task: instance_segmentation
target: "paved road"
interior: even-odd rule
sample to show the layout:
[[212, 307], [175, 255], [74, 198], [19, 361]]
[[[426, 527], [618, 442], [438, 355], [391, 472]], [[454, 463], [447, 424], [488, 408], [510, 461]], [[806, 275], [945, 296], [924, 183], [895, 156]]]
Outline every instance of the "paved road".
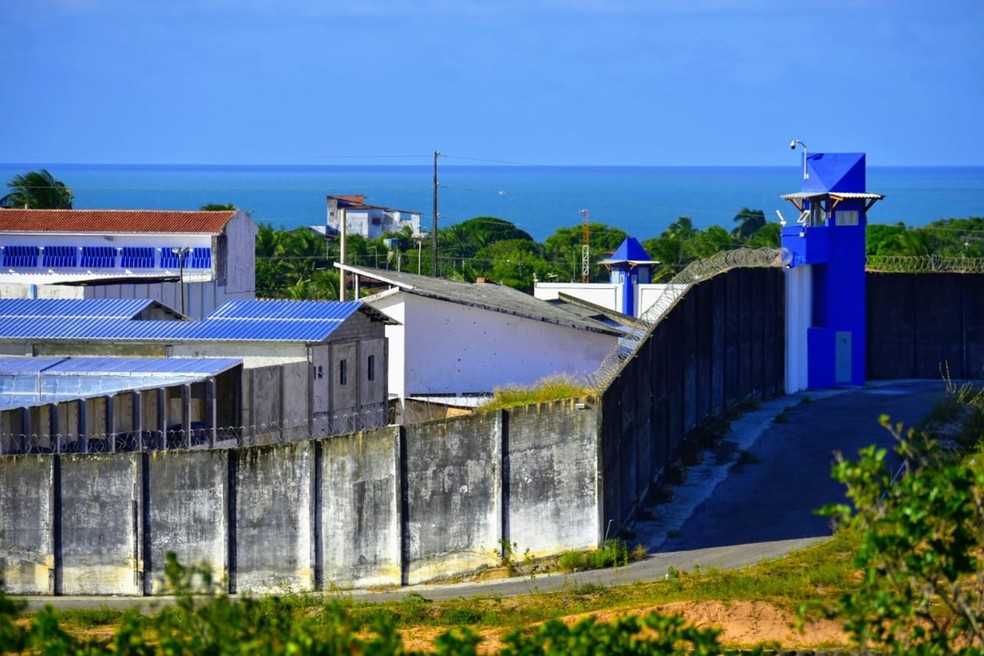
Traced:
[[[815, 515], [814, 510], [829, 502], [843, 500], [843, 488], [829, 477], [835, 451], [854, 457], [859, 448], [874, 443], [888, 447], [894, 440], [877, 422], [882, 413], [909, 426], [918, 422], [946, 392], [941, 381], [895, 381], [859, 389], [797, 394], [770, 400], [735, 422], [720, 449], [707, 454], [703, 463], [689, 470], [686, 482], [674, 489], [673, 501], [648, 510], [637, 524], [635, 540], [649, 545], [651, 557], [619, 569], [549, 575], [472, 584], [422, 585], [383, 591], [358, 591], [339, 593], [354, 600], [385, 601], [416, 593], [433, 600], [477, 596], [506, 596], [594, 585], [608, 586], [664, 579], [670, 569], [691, 570], [695, 567], [729, 569], [779, 557], [829, 537], [831, 530], [826, 519]], [[63, 609], [88, 607], [153, 608], [169, 601], [165, 598], [89, 597], [28, 598], [31, 609], [49, 603]], [[739, 456], [745, 450], [754, 456], [748, 464], [739, 464]]]

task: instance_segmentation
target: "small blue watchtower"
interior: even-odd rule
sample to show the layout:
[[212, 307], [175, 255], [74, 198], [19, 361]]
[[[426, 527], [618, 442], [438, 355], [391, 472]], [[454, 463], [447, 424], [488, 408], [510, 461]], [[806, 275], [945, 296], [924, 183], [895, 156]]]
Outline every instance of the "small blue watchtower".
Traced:
[[868, 210], [883, 196], [866, 191], [866, 166], [864, 153], [807, 153], [804, 146], [803, 178], [800, 192], [781, 196], [793, 203], [799, 213], [797, 223], [782, 228], [782, 245], [791, 256], [787, 282], [787, 392], [805, 388], [818, 389], [844, 385], [856, 386], [865, 384], [866, 340], [865, 230]]
[[614, 254], [600, 263], [610, 271], [610, 283], [619, 286], [619, 299], [620, 306], [615, 309], [629, 316], [635, 316], [635, 306], [636, 286], [640, 284], [648, 284], [652, 282], [652, 268], [660, 263], [652, 260], [642, 245], [634, 237], [627, 237]]

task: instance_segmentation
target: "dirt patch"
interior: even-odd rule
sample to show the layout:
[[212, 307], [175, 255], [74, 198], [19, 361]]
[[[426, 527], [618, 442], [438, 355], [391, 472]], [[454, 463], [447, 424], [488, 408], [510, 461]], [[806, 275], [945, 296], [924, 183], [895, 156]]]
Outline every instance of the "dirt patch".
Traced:
[[[664, 614], [679, 614], [690, 624], [700, 628], [719, 628], [722, 632], [719, 639], [724, 646], [749, 647], [764, 643], [775, 644], [787, 649], [826, 647], [834, 645], [846, 646], [849, 640], [838, 623], [825, 620], [810, 624], [801, 632], [794, 628], [794, 615], [769, 603], [749, 601], [724, 602], [714, 601], [686, 601], [655, 606], [617, 611], [604, 611], [567, 616], [560, 619], [566, 623], [573, 624], [589, 616], [600, 622], [611, 622], [627, 615], [643, 615], [655, 610]], [[449, 629], [440, 627], [421, 627], [400, 630], [401, 634], [408, 649], [427, 651], [432, 648], [434, 639]], [[478, 652], [485, 654], [494, 654], [503, 648], [502, 639], [511, 629], [492, 628], [479, 631], [483, 639]]]

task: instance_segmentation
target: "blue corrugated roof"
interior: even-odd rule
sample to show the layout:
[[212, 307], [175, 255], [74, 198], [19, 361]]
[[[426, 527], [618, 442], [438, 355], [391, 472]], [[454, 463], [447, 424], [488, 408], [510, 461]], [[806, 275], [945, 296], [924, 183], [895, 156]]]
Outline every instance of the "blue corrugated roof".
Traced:
[[146, 299], [0, 299], [0, 319], [19, 317], [23, 318], [36, 317], [51, 317], [64, 318], [77, 317], [100, 318], [121, 318], [128, 319], [137, 315], [148, 307], [158, 302]]
[[[61, 359], [44, 370], [45, 374], [57, 375], [66, 374], [102, 375], [113, 374], [120, 375], [189, 376], [196, 377], [217, 375], [242, 363], [242, 359], [232, 358], [136, 358], [114, 357], [73, 357]], [[6, 363], [5, 359], [0, 359], [0, 374], [7, 373], [5, 369]]]
[[0, 339], [90, 341], [254, 341], [315, 343], [325, 341], [338, 326], [365, 306], [360, 302], [294, 301], [261, 301], [231, 302], [224, 305], [203, 321], [135, 320], [123, 308], [137, 308], [133, 300], [130, 306], [120, 306], [116, 315], [96, 315], [97, 306], [89, 305], [92, 301], [66, 300], [67, 305], [58, 307], [46, 306], [47, 300], [27, 301], [45, 304], [44, 311], [32, 313], [29, 308], [11, 310], [5, 317], [0, 307]]
[[198, 382], [217, 375], [242, 364], [242, 360], [233, 358], [127, 358], [93, 357], [51, 358], [5, 357], [0, 359], [0, 410], [67, 401], [133, 390]]
[[340, 302], [319, 302], [292, 300], [241, 300], [227, 302], [210, 314], [207, 320], [248, 319], [275, 320], [301, 320], [342, 321], [358, 311], [362, 304], [356, 301]]

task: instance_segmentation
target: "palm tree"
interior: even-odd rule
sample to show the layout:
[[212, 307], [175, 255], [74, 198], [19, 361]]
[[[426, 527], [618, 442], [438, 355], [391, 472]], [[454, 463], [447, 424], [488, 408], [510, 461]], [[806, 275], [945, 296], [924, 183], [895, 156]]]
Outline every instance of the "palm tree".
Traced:
[[13, 208], [40, 209], [72, 209], [73, 192], [62, 182], [57, 180], [45, 169], [41, 169], [16, 176], [6, 185], [14, 191], [0, 199], [0, 207]]
[[743, 207], [733, 219], [737, 225], [731, 232], [732, 236], [741, 241], [747, 241], [753, 234], [766, 225], [765, 216], [763, 210], [753, 210]]

